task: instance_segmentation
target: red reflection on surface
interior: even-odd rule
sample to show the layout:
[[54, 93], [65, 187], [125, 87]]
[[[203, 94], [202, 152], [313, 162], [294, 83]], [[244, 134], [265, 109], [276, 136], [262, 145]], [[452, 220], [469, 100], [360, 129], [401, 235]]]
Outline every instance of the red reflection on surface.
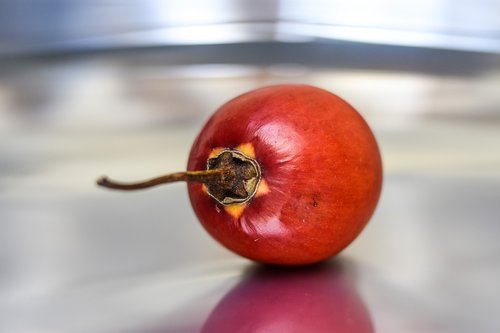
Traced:
[[218, 332], [223, 333], [229, 332], [233, 333], [244, 332], [288, 333], [303, 332], [311, 333], [334, 332], [348, 333], [353, 332], [369, 333], [374, 331], [370, 316], [366, 307], [357, 292], [351, 275], [346, 272], [339, 261], [318, 265], [300, 268], [287, 268], [260, 266], [253, 268], [246, 278], [235, 287], [219, 302], [210, 315], [202, 328], [201, 332], [206, 333]]

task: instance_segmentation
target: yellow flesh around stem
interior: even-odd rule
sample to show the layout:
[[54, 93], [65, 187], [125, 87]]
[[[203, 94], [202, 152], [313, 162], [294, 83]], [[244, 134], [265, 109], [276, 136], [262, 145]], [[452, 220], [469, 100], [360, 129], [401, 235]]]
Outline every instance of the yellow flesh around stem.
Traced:
[[[247, 204], [245, 203], [235, 203], [224, 206], [224, 211], [228, 214], [237, 219], [241, 216]], [[243, 143], [233, 149], [240, 151], [243, 154], [250, 158], [255, 159], [255, 151], [254, 146], [250, 143]], [[270, 192], [267, 182], [262, 178], [258, 186], [255, 196], [259, 197], [266, 194]], [[208, 158], [214, 158], [222, 152], [228, 148], [218, 147], [213, 149], [210, 153]], [[202, 191], [208, 195], [208, 191], [206, 186], [202, 184]]]

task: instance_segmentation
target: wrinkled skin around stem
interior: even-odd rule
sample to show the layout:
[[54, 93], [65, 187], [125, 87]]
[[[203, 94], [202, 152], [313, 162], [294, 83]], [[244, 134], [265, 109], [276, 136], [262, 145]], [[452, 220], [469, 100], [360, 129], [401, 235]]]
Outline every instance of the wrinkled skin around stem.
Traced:
[[279, 85], [260, 89], [241, 95], [222, 106], [209, 120], [193, 144], [188, 163], [188, 171], [205, 170], [208, 158], [216, 148], [233, 149], [243, 144], [251, 144], [252, 148], [268, 189], [264, 194], [253, 197], [238, 214], [231, 214], [206, 193], [201, 183], [188, 183], [188, 189], [192, 205], [199, 219], [207, 231], [217, 240], [229, 249], [245, 257], [262, 262], [290, 265], [311, 263], [323, 260], [338, 253], [354, 240], [364, 227], [373, 213], [381, 191], [382, 169], [379, 151], [373, 135], [365, 121], [351, 106], [337, 96], [319, 88], [302, 85]]

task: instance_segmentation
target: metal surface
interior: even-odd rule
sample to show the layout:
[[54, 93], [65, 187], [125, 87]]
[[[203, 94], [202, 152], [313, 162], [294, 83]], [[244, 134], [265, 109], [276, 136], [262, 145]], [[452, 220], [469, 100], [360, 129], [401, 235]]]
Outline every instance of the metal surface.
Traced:
[[[9, 333], [46, 332], [238, 332], [234, 325], [246, 332], [332, 331], [421, 332], [500, 332], [500, 244], [497, 237], [500, 231], [500, 58], [494, 55], [337, 44], [251, 44], [198, 48], [190, 47], [4, 61], [0, 66], [0, 331]], [[183, 183], [126, 195], [95, 188], [94, 179], [104, 173], [117, 178], [134, 180], [184, 168], [192, 140], [207, 117], [223, 102], [249, 89], [280, 82], [312, 83], [338, 93], [358, 108], [374, 129], [382, 150], [385, 169], [385, 184], [378, 210], [362, 235], [338, 257], [319, 267], [281, 270], [261, 267], [231, 254], [213, 241], [194, 218]]]
[[336, 40], [352, 41], [388, 45], [399, 45], [500, 53], [500, 2], [495, 0], [423, 0], [404, 3], [398, 0], [352, 0], [348, 2], [341, 0], [199, 0], [179, 1], [157, 0], [123, 0], [119, 1], [101, 0], [77, 0], [73, 1], [55, 0], [3, 0], [0, 4], [0, 55], [16, 55], [37, 52], [72, 51], [175, 45], [199, 45], [244, 42]]

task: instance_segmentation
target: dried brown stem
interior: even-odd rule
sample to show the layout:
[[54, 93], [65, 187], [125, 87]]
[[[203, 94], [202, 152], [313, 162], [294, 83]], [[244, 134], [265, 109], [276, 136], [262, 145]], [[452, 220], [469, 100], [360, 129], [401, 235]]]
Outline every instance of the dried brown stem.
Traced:
[[96, 181], [97, 185], [111, 189], [128, 191], [131, 190], [138, 190], [152, 187], [163, 184], [181, 181], [207, 183], [212, 182], [220, 178], [224, 171], [223, 170], [215, 169], [216, 170], [196, 171], [192, 171], [173, 173], [143, 181], [131, 183], [124, 183], [112, 180], [105, 176], [101, 177]]

